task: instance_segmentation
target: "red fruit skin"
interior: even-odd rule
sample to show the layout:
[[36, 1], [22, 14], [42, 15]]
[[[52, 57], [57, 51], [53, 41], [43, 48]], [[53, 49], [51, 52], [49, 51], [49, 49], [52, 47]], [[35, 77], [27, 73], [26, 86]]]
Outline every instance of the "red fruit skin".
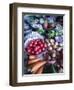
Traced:
[[34, 55], [36, 53], [33, 51], [30, 53]]
[[42, 45], [42, 41], [38, 41], [39, 46], [41, 43]]
[[31, 53], [31, 51], [32, 50], [28, 49], [28, 53]]
[[42, 44], [39, 46], [42, 48], [45, 46]]
[[40, 47], [38, 46], [36, 46], [34, 50], [36, 53], [38, 51]]
[[35, 40], [32, 40], [29, 44], [27, 50], [28, 53], [32, 55], [36, 55], [41, 53], [42, 52], [47, 48], [47, 44], [46, 43], [45, 44], [43, 40], [39, 39]]
[[43, 51], [40, 49], [39, 52], [40, 53]]
[[30, 42], [29, 47], [32, 47], [34, 45], [31, 43]]

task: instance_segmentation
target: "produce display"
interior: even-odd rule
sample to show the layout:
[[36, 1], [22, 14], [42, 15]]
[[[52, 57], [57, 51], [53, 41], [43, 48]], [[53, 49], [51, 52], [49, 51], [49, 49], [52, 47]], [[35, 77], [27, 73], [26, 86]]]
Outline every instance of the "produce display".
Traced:
[[24, 52], [24, 65], [22, 69], [23, 69], [23, 74], [44, 74], [49, 73], [47, 74], [54, 73], [63, 73], [63, 16], [57, 15], [52, 15], [48, 14], [50, 15], [45, 14], [47, 15], [40, 14], [36, 15], [38, 14], [24, 14], [23, 16], [24, 26], [23, 24], [24, 32], [24, 50], [23, 48]]

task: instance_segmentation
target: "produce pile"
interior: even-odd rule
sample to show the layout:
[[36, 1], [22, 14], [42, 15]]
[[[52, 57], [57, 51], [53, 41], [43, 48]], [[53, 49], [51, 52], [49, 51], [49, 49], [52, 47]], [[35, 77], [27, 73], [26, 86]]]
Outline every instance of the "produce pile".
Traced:
[[24, 26], [23, 24], [24, 28], [24, 67], [23, 69], [24, 73], [22, 74], [33, 74], [50, 73], [62, 73], [63, 71], [63, 16], [55, 15], [45, 15], [39, 14], [41, 15], [33, 14], [26, 14], [23, 16], [24, 22]]
[[31, 40], [31, 41], [27, 47], [27, 52], [31, 55], [37, 55], [41, 53], [46, 50], [47, 46], [47, 44], [42, 41], [43, 40], [37, 39], [35, 40]]

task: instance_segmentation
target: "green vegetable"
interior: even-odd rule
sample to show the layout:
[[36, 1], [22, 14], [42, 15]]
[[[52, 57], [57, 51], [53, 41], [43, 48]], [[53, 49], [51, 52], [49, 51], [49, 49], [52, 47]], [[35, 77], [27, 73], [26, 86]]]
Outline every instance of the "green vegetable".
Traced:
[[37, 30], [39, 34], [43, 35], [45, 32], [45, 30], [43, 29], [39, 29]]
[[55, 37], [56, 33], [54, 30], [50, 30], [48, 33], [48, 37], [51, 38]]

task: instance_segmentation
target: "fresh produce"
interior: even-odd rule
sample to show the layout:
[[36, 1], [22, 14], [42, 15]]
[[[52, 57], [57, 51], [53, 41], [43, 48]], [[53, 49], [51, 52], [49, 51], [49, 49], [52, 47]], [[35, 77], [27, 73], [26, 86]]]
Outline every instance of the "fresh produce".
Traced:
[[32, 14], [25, 14], [23, 19], [24, 19], [24, 47], [24, 74], [33, 74], [50, 73], [63, 73], [63, 16], [57, 15], [46, 15], [40, 14], [42, 15]]
[[40, 39], [35, 39], [37, 40], [31, 40], [29, 43], [27, 49], [26, 47], [27, 52], [31, 55], [36, 55], [41, 53], [45, 51], [47, 47], [47, 45], [44, 41]]

